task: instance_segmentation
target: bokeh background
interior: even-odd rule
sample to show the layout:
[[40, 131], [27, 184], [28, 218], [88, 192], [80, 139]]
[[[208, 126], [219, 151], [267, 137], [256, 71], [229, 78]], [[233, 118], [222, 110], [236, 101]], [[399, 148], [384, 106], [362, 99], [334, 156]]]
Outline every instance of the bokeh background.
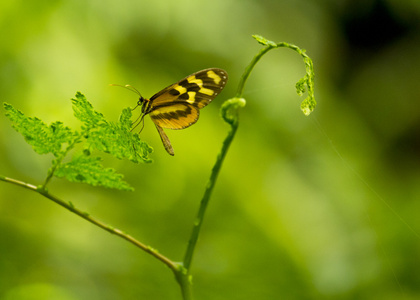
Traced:
[[[36, 116], [48, 123], [59, 120], [76, 129], [80, 124], [73, 117], [70, 99], [79, 90], [110, 120], [117, 120], [122, 108], [135, 106], [136, 95], [108, 84], [132, 84], [146, 97], [200, 69], [218, 67], [228, 70], [230, 79], [224, 92], [203, 110], [199, 122], [187, 130], [167, 132], [175, 149], [175, 156], [171, 157], [165, 152], [153, 124], [148, 118], [141, 136], [154, 147], [153, 164], [139, 165], [106, 157], [104, 164], [117, 169], [136, 190], [130, 193], [86, 186], [54, 178], [49, 187], [51, 192], [103, 221], [123, 230], [175, 260], [181, 260], [205, 185], [228, 128], [218, 116], [221, 103], [234, 95], [240, 77], [245, 67], [261, 47], [250, 36], [257, 33], [277, 42], [287, 41], [306, 49], [315, 66], [317, 109], [307, 118], [301, 113], [294, 83], [305, 74], [303, 62], [297, 54], [287, 49], [272, 50], [263, 58], [252, 73], [245, 90], [247, 105], [241, 112], [239, 130], [225, 162], [211, 201], [193, 264], [194, 292], [197, 299], [416, 299], [420, 298], [420, 5], [418, 0], [343, 0], [303, 1], [257, 0], [169, 1], [52, 0], [22, 1], [0, 1], [0, 99], [13, 105], [29, 116]], [[126, 242], [96, 227], [38, 195], [0, 181], [0, 299], [182, 299], [171, 272], [159, 262]], [[53, 156], [38, 156], [12, 128], [3, 111], [0, 117], [0, 174], [38, 185], [44, 180]]]

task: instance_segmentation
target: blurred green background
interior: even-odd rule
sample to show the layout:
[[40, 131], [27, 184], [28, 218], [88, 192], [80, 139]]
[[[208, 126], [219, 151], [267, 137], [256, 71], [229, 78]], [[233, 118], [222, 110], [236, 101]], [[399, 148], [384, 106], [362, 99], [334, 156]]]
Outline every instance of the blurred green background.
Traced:
[[[181, 260], [196, 212], [211, 169], [228, 129], [219, 116], [220, 103], [234, 95], [242, 71], [260, 47], [250, 36], [257, 33], [277, 42], [287, 41], [306, 49], [315, 66], [317, 108], [309, 118], [299, 111], [300, 98], [295, 94], [294, 83], [305, 74], [303, 62], [297, 54], [287, 49], [273, 50], [264, 57], [252, 73], [245, 91], [247, 105], [241, 112], [240, 126], [215, 188], [193, 264], [195, 299], [420, 299], [420, 54], [420, 2], [416, 0], [364, 0], [284, 1], [276, 0], [150, 1], [16, 0], [0, 2], [0, 98], [31, 116], [36, 116], [48, 123], [58, 120], [77, 128], [79, 123], [73, 116], [70, 99], [79, 90], [110, 120], [116, 120], [124, 107], [134, 107], [137, 95], [108, 84], [133, 84], [146, 98], [191, 73], [211, 66], [226, 69], [230, 79], [224, 92], [203, 110], [199, 122], [187, 130], [166, 132], [174, 145], [175, 156], [171, 157], [165, 152], [155, 128], [148, 118], [141, 136], [154, 147], [153, 164], [139, 165], [106, 157], [105, 164], [118, 170], [136, 190], [132, 193], [90, 187], [54, 178], [49, 191], [103, 221], [123, 230], [175, 260]], [[181, 299], [179, 289], [170, 271], [159, 262], [122, 240], [90, 224], [43, 197], [0, 181], [0, 299]], [[38, 156], [11, 127], [3, 112], [0, 118], [0, 174], [38, 185], [44, 180], [53, 156]]]

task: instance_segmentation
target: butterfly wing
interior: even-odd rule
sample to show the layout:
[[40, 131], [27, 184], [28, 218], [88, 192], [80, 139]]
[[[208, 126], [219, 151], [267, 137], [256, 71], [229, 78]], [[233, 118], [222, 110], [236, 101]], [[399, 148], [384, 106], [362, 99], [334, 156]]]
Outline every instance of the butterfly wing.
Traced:
[[228, 76], [225, 70], [214, 68], [199, 71], [186, 77], [178, 82], [167, 87], [150, 98], [147, 103], [147, 108], [145, 114], [149, 114], [157, 129], [166, 151], [171, 155], [175, 155], [170, 140], [162, 128], [177, 129], [183, 129], [196, 123], [199, 117], [199, 110], [209, 104], [224, 88], [228, 79]]
[[178, 129], [182, 129], [190, 126], [198, 120], [199, 116], [199, 110], [207, 105], [222, 91], [226, 84], [228, 77], [225, 70], [214, 68], [199, 71], [190, 75], [176, 83], [167, 87], [150, 98], [151, 105], [150, 116], [155, 124], [163, 128]]
[[157, 108], [149, 113], [152, 120], [156, 125], [163, 128], [174, 129], [183, 129], [192, 125], [198, 121], [199, 115], [199, 110], [196, 106], [186, 103], [179, 101], [175, 101], [168, 105], [162, 105]]

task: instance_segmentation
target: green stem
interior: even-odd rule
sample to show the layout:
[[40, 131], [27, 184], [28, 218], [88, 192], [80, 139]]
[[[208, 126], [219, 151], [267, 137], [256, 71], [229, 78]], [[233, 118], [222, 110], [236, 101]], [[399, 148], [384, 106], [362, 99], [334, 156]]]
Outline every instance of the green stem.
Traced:
[[37, 187], [34, 185], [0, 175], [0, 180], [20, 186], [28, 189], [34, 192], [36, 192], [49, 199], [61, 206], [91, 223], [111, 233], [124, 239], [139, 248], [151, 255], [162, 262], [170, 268], [176, 275], [180, 272], [179, 268], [177, 264], [158, 252], [154, 249], [142, 243], [131, 236], [118, 229], [112, 227], [92, 217], [87, 213], [75, 208], [71, 202], [68, 203], [50, 194], [43, 186]]
[[193, 299], [192, 292], [192, 278], [187, 269], [181, 264], [179, 264], [178, 272], [174, 274], [181, 288], [181, 292], [183, 297], [183, 300], [191, 300]]
[[298, 46], [284, 42], [280, 43], [275, 43], [264, 38], [260, 36], [254, 36], [257, 41], [266, 46], [258, 52], [254, 57], [250, 63], [247, 67], [239, 83], [236, 95], [236, 98], [240, 98], [242, 97], [245, 84], [252, 70], [256, 64], [261, 58], [265, 54], [270, 50], [283, 47], [288, 48], [295, 51], [303, 58], [305, 65], [306, 71], [306, 75], [296, 84], [297, 92], [300, 96], [307, 90], [308, 96], [301, 104], [301, 109], [307, 117], [314, 109], [316, 105], [314, 94], [314, 78], [313, 65], [312, 61], [306, 53], [304, 49], [300, 49]]
[[46, 187], [48, 183], [49, 183], [53, 176], [55, 171], [62, 161], [66, 156], [71, 149], [73, 149], [76, 143], [80, 142], [80, 136], [78, 136], [69, 144], [65, 151], [61, 153], [61, 156], [54, 160], [53, 161], [53, 165], [48, 171], [48, 173], [46, 179], [41, 187], [42, 190], [46, 190]]
[[245, 84], [251, 72], [256, 64], [261, 58], [262, 56], [270, 50], [276, 48], [273, 46], [268, 46], [262, 49], [261, 49], [259, 53], [255, 55], [251, 62], [250, 63], [246, 68], [242, 76], [238, 85], [238, 87], [236, 95], [237, 99], [242, 97]]
[[[213, 190], [215, 185], [223, 163], [237, 130], [239, 124], [238, 109], [245, 106], [245, 100], [241, 98], [233, 98], [224, 102], [221, 108], [221, 113], [223, 120], [230, 125], [230, 129], [222, 145], [222, 149], [218, 155], [214, 165], [200, 205], [193, 227], [183, 261], [183, 265], [186, 269], [188, 274], [190, 274], [190, 269], [195, 249], [203, 222], [205, 213]], [[252, 68], [248, 68], [248, 72], [250, 72]]]
[[[313, 80], [312, 63], [308, 56], [305, 53], [305, 51], [294, 45], [286, 43], [275, 43], [258, 36], [254, 36], [257, 40], [265, 46], [255, 55], [250, 63], [246, 68], [239, 82], [237, 91], [235, 97], [226, 101], [222, 106], [221, 111], [222, 116], [226, 122], [230, 124], [231, 127], [229, 132], [223, 143], [221, 151], [218, 156], [212, 170], [211, 175], [203, 196], [193, 227], [183, 261], [183, 267], [186, 269], [187, 275], [191, 272], [190, 270], [192, 261], [196, 246], [203, 222], [205, 213], [214, 187], [225, 157], [232, 142], [238, 127], [238, 108], [245, 106], [245, 101], [242, 97], [246, 82], [256, 64], [268, 51], [281, 47], [287, 47], [299, 53], [304, 59], [307, 69], [307, 73], [312, 76], [307, 75], [309, 81]], [[313, 87], [312, 82], [309, 90]]]

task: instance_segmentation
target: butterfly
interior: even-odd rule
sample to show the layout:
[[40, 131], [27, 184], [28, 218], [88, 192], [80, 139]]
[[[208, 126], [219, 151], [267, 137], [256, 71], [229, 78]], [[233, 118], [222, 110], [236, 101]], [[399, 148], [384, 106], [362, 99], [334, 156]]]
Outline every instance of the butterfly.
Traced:
[[143, 122], [144, 127], [144, 117], [148, 114], [156, 127], [162, 141], [165, 149], [170, 155], [174, 156], [174, 151], [170, 141], [163, 129], [184, 129], [196, 123], [200, 114], [200, 110], [207, 105], [222, 91], [226, 84], [228, 79], [227, 72], [221, 69], [215, 68], [210, 68], [199, 71], [188, 76], [178, 82], [167, 87], [154, 95], [149, 99], [143, 98], [139, 91], [130, 85], [123, 86], [133, 91], [139, 95], [139, 99], [136, 107], [141, 106], [141, 114], [137, 120], [133, 123], [132, 130]]

